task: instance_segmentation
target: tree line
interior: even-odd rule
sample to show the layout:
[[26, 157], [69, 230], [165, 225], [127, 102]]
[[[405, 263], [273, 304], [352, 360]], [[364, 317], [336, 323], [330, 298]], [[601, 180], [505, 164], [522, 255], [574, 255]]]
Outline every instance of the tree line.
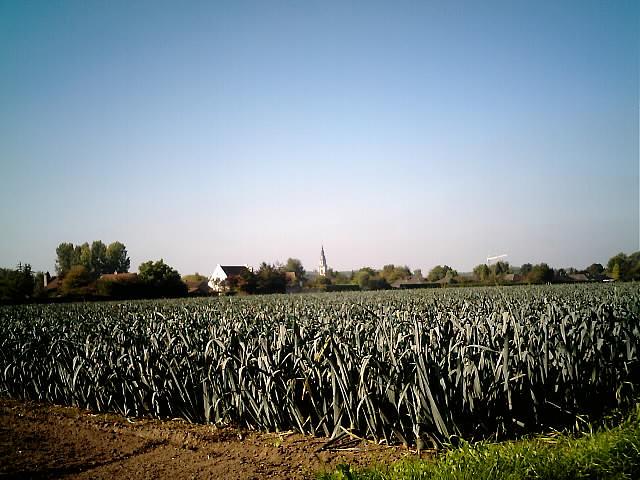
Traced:
[[[198, 274], [182, 277], [176, 269], [165, 263], [163, 259], [143, 262], [136, 273], [130, 273], [130, 259], [125, 245], [118, 241], [106, 245], [100, 240], [77, 245], [67, 242], [60, 243], [56, 249], [55, 266], [57, 277], [50, 277], [48, 272], [33, 272], [29, 264], [20, 264], [14, 269], [0, 268], [0, 303], [18, 303], [35, 300], [68, 299], [86, 299], [181, 297], [187, 294], [187, 283], [207, 282], [207, 278]], [[285, 272], [294, 272], [299, 279], [304, 278], [304, 270], [300, 261], [296, 259], [289, 259], [285, 265], [262, 263], [256, 272], [249, 270], [241, 276], [228, 279], [227, 286], [230, 293], [262, 294], [269, 293], [284, 293], [291, 282]], [[47, 288], [44, 284], [55, 285], [55, 289]]]
[[368, 266], [348, 273], [329, 270], [326, 276], [312, 278], [307, 285], [312, 288], [325, 289], [333, 285], [356, 285], [363, 290], [389, 289], [394, 282], [412, 279], [416, 285], [437, 286], [443, 284], [464, 285], [523, 284], [558, 283], [575, 281], [575, 275], [582, 274], [589, 280], [598, 281], [609, 279], [619, 281], [640, 281], [640, 251], [630, 254], [620, 253], [611, 258], [605, 266], [595, 262], [584, 269], [568, 268], [553, 269], [546, 263], [533, 264], [526, 263], [517, 268], [504, 261], [499, 261], [490, 265], [480, 264], [473, 268], [472, 275], [462, 275], [448, 265], [437, 265], [423, 278], [421, 270], [417, 269], [412, 272], [407, 266], [385, 265], [380, 271]]
[[[408, 266], [386, 265], [381, 269], [365, 267], [349, 272], [339, 272], [329, 269], [326, 276], [308, 275], [299, 259], [289, 258], [285, 264], [263, 262], [256, 270], [249, 269], [240, 275], [225, 280], [225, 292], [231, 294], [263, 294], [307, 290], [369, 290], [388, 289], [397, 281], [413, 281], [415, 286], [433, 286], [442, 284], [463, 285], [488, 285], [506, 283], [521, 283], [530, 284], [572, 281], [578, 273], [591, 280], [640, 281], [640, 251], [630, 254], [620, 253], [610, 258], [606, 265], [594, 263], [583, 269], [554, 269], [545, 263], [534, 264], [526, 263], [517, 268], [501, 260], [491, 265], [480, 264], [475, 267], [472, 275], [461, 275], [448, 265], [437, 265], [429, 271], [424, 279], [419, 269], [412, 271]], [[56, 298], [80, 299], [180, 297], [187, 294], [187, 284], [207, 282], [207, 278], [198, 274], [181, 277], [178, 271], [162, 260], [142, 262], [136, 274], [129, 274], [130, 261], [125, 244], [117, 241], [107, 245], [99, 240], [79, 245], [63, 242], [56, 249]], [[15, 269], [0, 268], [0, 303], [15, 303], [48, 298], [53, 294], [44, 286], [50, 278], [47, 272], [34, 272], [29, 264], [19, 263]]]
[[81, 245], [76, 245], [66, 242], [59, 244], [56, 250], [56, 271], [59, 276], [64, 276], [75, 266], [82, 266], [93, 276], [110, 273], [125, 273], [129, 272], [130, 262], [125, 245], [117, 240], [107, 246], [100, 240], [96, 240], [90, 244], [86, 242]]
[[[117, 240], [107, 246], [99, 239], [90, 244], [86, 242], [80, 245], [66, 242], [60, 243], [56, 249], [56, 259], [55, 266], [57, 277], [50, 277], [49, 272], [33, 272], [29, 264], [18, 264], [16, 269], [0, 269], [0, 303], [17, 303], [33, 300], [44, 300], [54, 298], [79, 299], [112, 297], [137, 298], [152, 296], [170, 291], [161, 287], [175, 278], [176, 272], [172, 277], [171, 267], [169, 273], [162, 262], [147, 262], [141, 265], [139, 275], [129, 275], [130, 261], [125, 245]], [[177, 275], [180, 286], [186, 288]], [[154, 288], [159, 284], [160, 289]]]

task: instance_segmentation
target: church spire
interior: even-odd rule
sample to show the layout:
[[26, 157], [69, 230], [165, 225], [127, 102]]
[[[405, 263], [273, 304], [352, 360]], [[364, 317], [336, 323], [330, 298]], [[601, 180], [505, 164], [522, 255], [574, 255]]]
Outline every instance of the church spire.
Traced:
[[323, 245], [321, 245], [321, 253], [319, 267], [319, 274], [322, 276], [326, 276], [328, 269], [325, 255]]

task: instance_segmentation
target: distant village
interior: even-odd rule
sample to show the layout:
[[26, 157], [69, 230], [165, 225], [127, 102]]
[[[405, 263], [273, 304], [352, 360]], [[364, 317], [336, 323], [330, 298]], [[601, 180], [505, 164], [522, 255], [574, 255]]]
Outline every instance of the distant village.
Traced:
[[299, 259], [290, 258], [283, 264], [271, 264], [264, 262], [260, 266], [218, 264], [208, 276], [198, 273], [183, 275], [162, 260], [143, 262], [137, 272], [129, 272], [130, 262], [125, 245], [118, 241], [107, 245], [100, 241], [78, 245], [63, 242], [56, 250], [56, 276], [46, 272], [33, 272], [29, 264], [20, 264], [14, 269], [0, 268], [0, 302], [7, 303], [146, 298], [316, 292], [330, 292], [366, 290], [436, 288], [493, 285], [606, 282], [640, 280], [640, 251], [628, 255], [620, 253], [611, 258], [606, 266], [594, 263], [583, 269], [569, 268], [554, 269], [543, 263], [534, 265], [526, 263], [518, 267], [511, 266], [502, 256], [487, 258], [486, 262], [476, 266], [472, 272], [460, 273], [446, 265], [437, 265], [425, 275], [418, 269], [411, 271], [408, 266], [386, 265], [381, 269], [366, 267], [350, 271], [336, 271], [329, 267], [324, 247], [321, 246], [317, 269], [307, 272]]

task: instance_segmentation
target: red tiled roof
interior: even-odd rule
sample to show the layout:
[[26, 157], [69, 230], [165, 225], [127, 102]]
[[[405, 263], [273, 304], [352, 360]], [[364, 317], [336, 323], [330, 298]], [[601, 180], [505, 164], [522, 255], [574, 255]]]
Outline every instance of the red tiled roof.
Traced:
[[61, 283], [61, 281], [60, 277], [55, 276], [50, 278], [45, 289], [48, 290], [54, 290], [58, 289]]

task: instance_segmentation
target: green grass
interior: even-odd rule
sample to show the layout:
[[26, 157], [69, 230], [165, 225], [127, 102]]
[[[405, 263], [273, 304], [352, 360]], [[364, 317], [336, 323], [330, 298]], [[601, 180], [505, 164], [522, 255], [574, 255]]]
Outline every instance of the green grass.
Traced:
[[576, 437], [565, 435], [538, 436], [523, 440], [493, 444], [487, 443], [467, 444], [429, 460], [404, 460], [391, 465], [352, 471], [348, 465], [340, 465], [335, 472], [320, 475], [318, 480], [405, 480], [412, 479], [465, 480], [531, 480], [535, 479], [548, 480], [600, 479], [605, 480], [640, 479], [640, 404], [634, 413], [619, 425]]

